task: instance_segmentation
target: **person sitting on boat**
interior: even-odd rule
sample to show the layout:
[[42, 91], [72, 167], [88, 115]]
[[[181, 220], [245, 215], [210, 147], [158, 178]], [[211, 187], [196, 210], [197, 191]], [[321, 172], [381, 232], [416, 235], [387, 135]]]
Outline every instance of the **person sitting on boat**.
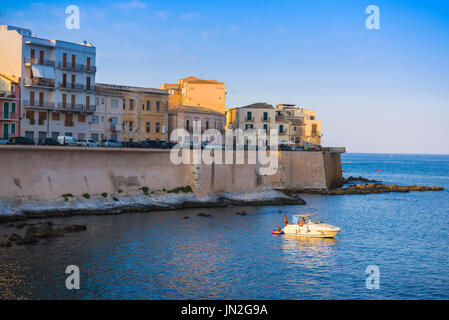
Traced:
[[302, 217], [302, 220], [303, 224], [306, 224], [306, 221], [304, 217]]
[[284, 219], [285, 225], [286, 227], [288, 223], [288, 219], [286, 215], [284, 215]]

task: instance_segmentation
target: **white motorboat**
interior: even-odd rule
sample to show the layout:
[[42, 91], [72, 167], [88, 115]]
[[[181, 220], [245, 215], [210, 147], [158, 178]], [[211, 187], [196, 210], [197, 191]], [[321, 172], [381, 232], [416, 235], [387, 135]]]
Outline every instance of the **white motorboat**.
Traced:
[[300, 215], [294, 215], [293, 218], [292, 224], [287, 224], [282, 230], [285, 235], [292, 235], [312, 237], [323, 238], [334, 238], [341, 229], [341, 228], [327, 224], [322, 223], [319, 221], [306, 220], [306, 218], [311, 216], [314, 214], [304, 214]]

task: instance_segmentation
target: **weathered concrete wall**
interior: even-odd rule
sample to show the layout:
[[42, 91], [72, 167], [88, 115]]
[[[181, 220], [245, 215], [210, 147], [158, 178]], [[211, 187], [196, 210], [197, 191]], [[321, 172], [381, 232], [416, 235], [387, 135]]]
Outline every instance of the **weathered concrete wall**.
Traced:
[[75, 195], [88, 194], [115, 193], [120, 189], [127, 193], [136, 192], [141, 186], [146, 186], [151, 190], [172, 189], [177, 187], [190, 185], [199, 196], [219, 192], [246, 192], [259, 190], [267, 186], [278, 188], [328, 188], [341, 178], [341, 168], [340, 155], [326, 152], [279, 152], [279, 168], [276, 174], [268, 176], [259, 176], [256, 164], [215, 164], [211, 165], [201, 164], [188, 164], [174, 165], [170, 160], [169, 150], [63, 147], [5, 146], [0, 146], [0, 197], [11, 197], [20, 196], [41, 199], [55, 199], [66, 193]]

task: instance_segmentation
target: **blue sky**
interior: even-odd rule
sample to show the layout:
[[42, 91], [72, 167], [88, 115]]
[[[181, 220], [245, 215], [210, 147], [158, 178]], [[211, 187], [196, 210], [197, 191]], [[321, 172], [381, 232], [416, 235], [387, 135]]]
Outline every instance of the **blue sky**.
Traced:
[[[39, 37], [79, 42], [86, 39], [97, 47], [97, 82], [157, 87], [166, 82], [173, 82], [189, 75], [225, 81], [227, 88], [226, 106], [231, 107], [257, 102], [280, 103], [295, 103], [306, 108], [316, 109], [323, 126], [323, 144], [330, 146], [346, 146], [349, 152], [420, 153], [449, 153], [449, 2], [445, 1], [236, 1], [147, 1], [132, 0], [128, 1], [73, 1], [65, 2], [1, 1], [2, 22], [30, 28]], [[67, 5], [78, 5], [81, 12], [81, 29], [68, 31], [65, 26], [65, 9]], [[380, 8], [380, 30], [368, 30], [365, 26], [365, 8], [372, 3]]]

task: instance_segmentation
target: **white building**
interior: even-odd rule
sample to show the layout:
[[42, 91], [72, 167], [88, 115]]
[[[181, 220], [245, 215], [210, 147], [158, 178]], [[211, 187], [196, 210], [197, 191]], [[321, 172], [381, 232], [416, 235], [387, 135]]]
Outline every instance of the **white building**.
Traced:
[[0, 73], [20, 77], [21, 93], [21, 130], [20, 134], [36, 140], [43, 137], [56, 137], [60, 135], [70, 135], [80, 139], [88, 139], [89, 127], [87, 117], [95, 112], [95, 98], [96, 48], [86, 42], [77, 44], [58, 40], [50, 40], [33, 37], [29, 29], [3, 25], [0, 29]]

